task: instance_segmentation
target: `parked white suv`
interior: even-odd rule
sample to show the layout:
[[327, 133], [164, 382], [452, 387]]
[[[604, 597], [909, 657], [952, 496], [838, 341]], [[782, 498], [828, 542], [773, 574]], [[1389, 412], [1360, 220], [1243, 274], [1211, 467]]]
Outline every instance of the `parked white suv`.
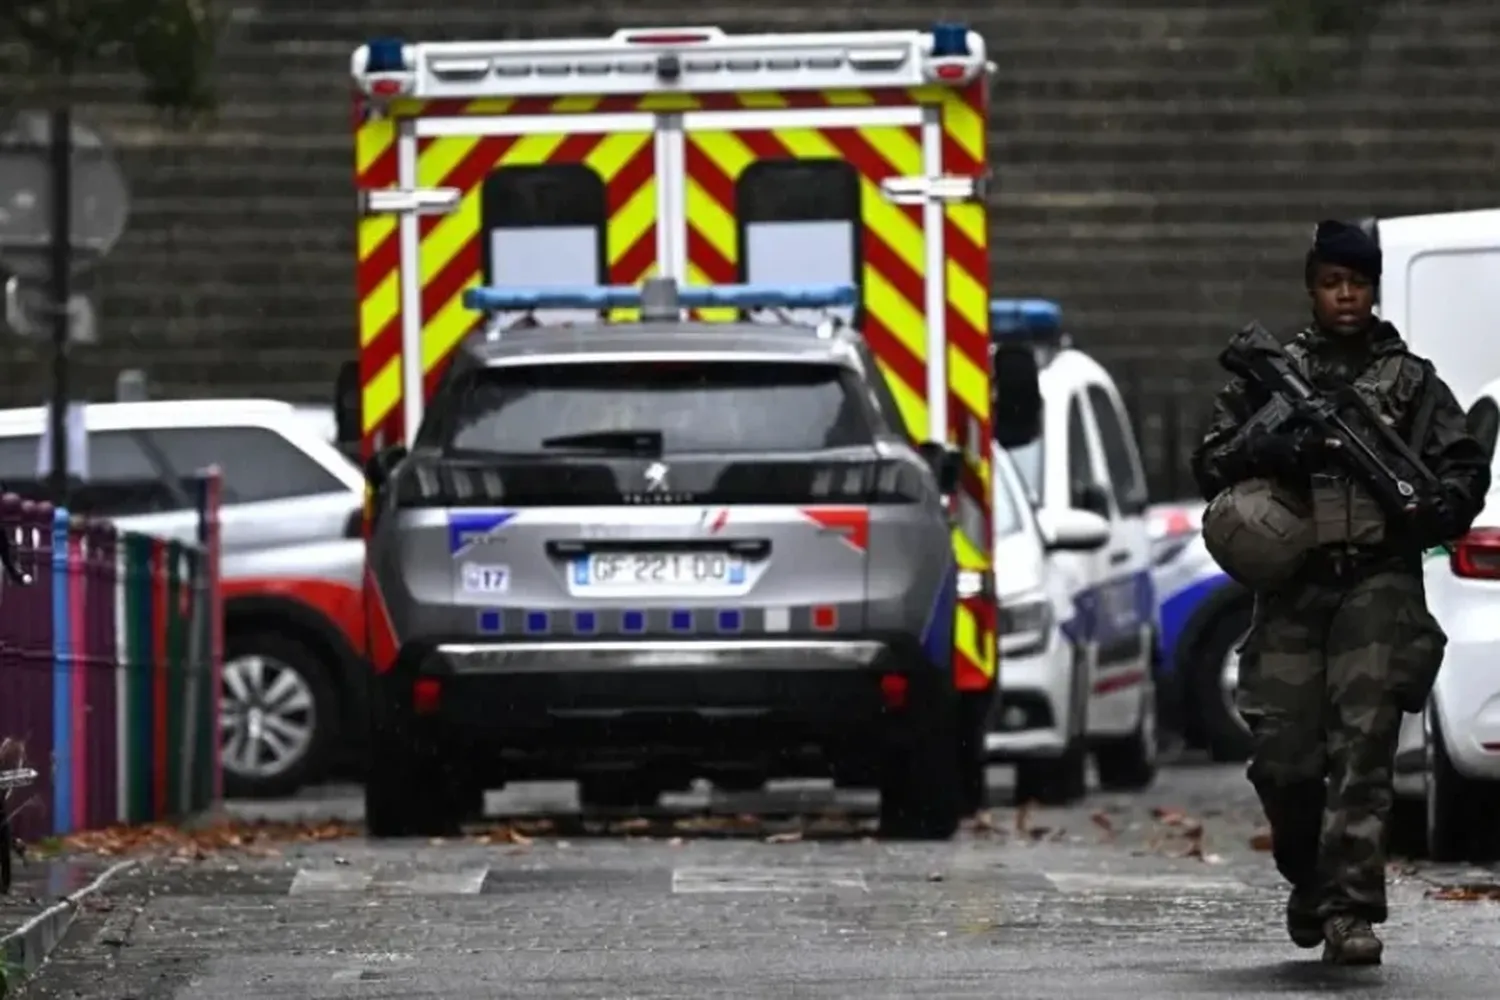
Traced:
[[[343, 726], [342, 721], [363, 719], [366, 682], [361, 584], [363, 549], [357, 520], [363, 501], [363, 475], [330, 441], [328, 427], [290, 404], [271, 400], [206, 399], [87, 405], [87, 478], [73, 490], [74, 510], [110, 519], [124, 529], [190, 542], [198, 535], [195, 474], [211, 465], [222, 471], [221, 533], [226, 614], [223, 714], [225, 790], [232, 795], [281, 795], [322, 776], [348, 737], [363, 737], [363, 725]], [[0, 411], [0, 486], [36, 498], [47, 495], [38, 473], [45, 410], [31, 408]]]

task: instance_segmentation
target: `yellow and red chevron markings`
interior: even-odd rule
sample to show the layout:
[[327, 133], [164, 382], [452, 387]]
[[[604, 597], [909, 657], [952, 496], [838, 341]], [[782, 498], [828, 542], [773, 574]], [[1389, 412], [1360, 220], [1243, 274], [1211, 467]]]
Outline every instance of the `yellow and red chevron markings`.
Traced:
[[[583, 163], [604, 181], [607, 214], [606, 247], [609, 283], [635, 284], [650, 276], [656, 264], [656, 201], [653, 136], [650, 132], [559, 133], [515, 136], [456, 136], [418, 140], [417, 187], [453, 187], [465, 193], [457, 209], [447, 215], [419, 217], [420, 301], [424, 387], [430, 393], [456, 346], [476, 325], [480, 317], [463, 307], [462, 293], [480, 282], [482, 253], [480, 205], [483, 180], [498, 168]], [[393, 216], [361, 219], [359, 236], [360, 356], [363, 419], [367, 450], [377, 432], [388, 442], [401, 439], [401, 329], [404, 307], [400, 290], [398, 224]], [[359, 130], [359, 187], [382, 187], [395, 185], [395, 130], [388, 121], [367, 123]], [[367, 144], [381, 147], [378, 153], [364, 151]]]
[[[689, 283], [714, 284], [739, 280], [735, 182], [750, 163], [763, 159], [832, 158], [849, 162], [861, 175], [864, 332], [883, 366], [908, 426], [920, 440], [928, 435], [925, 243], [921, 208], [893, 205], [879, 194], [882, 178], [924, 174], [919, 132], [909, 127], [858, 127], [690, 132], [686, 146]], [[484, 176], [500, 166], [583, 162], [607, 182], [609, 281], [636, 284], [656, 267], [654, 145], [649, 133], [585, 135], [560, 132], [554, 136], [448, 137], [420, 142], [417, 185], [455, 187], [467, 192], [456, 213], [420, 219], [422, 367], [428, 386], [477, 317], [462, 308], [462, 291], [480, 281], [479, 192]], [[960, 90], [932, 85], [913, 89], [638, 95], [457, 101], [395, 101], [385, 118], [363, 118], [356, 132], [356, 173], [360, 189], [396, 186], [396, 122], [404, 118], [626, 112], [932, 105], [941, 107], [944, 172], [956, 175], [985, 176], [986, 85], [982, 79]], [[944, 223], [949, 437], [967, 448], [961, 498], [972, 515], [953, 536], [961, 568], [990, 568], [988, 288], [986, 213], [980, 204], [946, 205]], [[362, 405], [367, 450], [376, 438], [401, 439], [400, 331], [404, 306], [400, 295], [398, 226], [394, 217], [362, 218], [358, 232]], [[977, 689], [992, 684], [996, 666], [994, 608], [990, 600], [961, 601], [956, 624], [959, 687]]]

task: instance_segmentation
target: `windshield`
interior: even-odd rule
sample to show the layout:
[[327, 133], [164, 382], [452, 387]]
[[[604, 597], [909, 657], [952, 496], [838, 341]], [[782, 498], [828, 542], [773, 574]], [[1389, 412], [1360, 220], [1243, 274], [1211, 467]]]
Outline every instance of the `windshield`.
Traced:
[[1043, 473], [1044, 452], [1041, 437], [1027, 445], [1007, 450], [1033, 504], [1040, 504]]
[[661, 452], [749, 452], [822, 450], [870, 443], [873, 435], [855, 374], [837, 366], [801, 363], [726, 361], [585, 363], [489, 369], [472, 373], [454, 383], [423, 432], [424, 443], [455, 452], [554, 453], [595, 447], [605, 451], [627, 442], [620, 434], [659, 436]]

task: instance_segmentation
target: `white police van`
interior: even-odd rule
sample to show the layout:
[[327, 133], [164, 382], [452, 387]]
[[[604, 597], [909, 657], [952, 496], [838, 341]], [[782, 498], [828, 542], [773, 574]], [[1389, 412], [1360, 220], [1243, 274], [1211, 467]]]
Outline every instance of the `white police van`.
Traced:
[[[1082, 795], [1087, 753], [1093, 751], [1103, 788], [1136, 789], [1150, 785], [1156, 771], [1157, 725], [1153, 669], [1157, 616], [1147, 521], [1147, 487], [1139, 452], [1120, 394], [1107, 370], [1072, 345], [1062, 331], [1060, 307], [1044, 300], [997, 300], [991, 304], [991, 332], [998, 342], [1031, 344], [1037, 359], [1042, 406], [1041, 435], [1033, 443], [1007, 450], [1042, 525], [1070, 523], [1078, 511], [1098, 516], [1109, 526], [1103, 545], [1089, 550], [1068, 546], [1048, 552], [1048, 571], [1059, 577], [1072, 605], [1059, 627], [1079, 666], [1072, 704], [1050, 705], [1035, 721], [1052, 735], [1044, 739], [1010, 735], [1034, 727], [1008, 708], [1028, 702], [1013, 686], [1001, 634], [1001, 706], [996, 717], [1019, 728], [1002, 727], [988, 741], [993, 759], [1022, 762], [1020, 788], [1039, 801], [1066, 801]], [[1082, 713], [1082, 727], [1068, 723]], [[1002, 634], [1007, 613], [1002, 605]]]
[[[1494, 819], [1500, 803], [1500, 687], [1493, 679], [1500, 589], [1492, 552], [1500, 549], [1500, 525], [1495, 510], [1500, 484], [1493, 484], [1486, 506], [1469, 535], [1456, 544], [1454, 554], [1429, 552], [1425, 570], [1429, 606], [1450, 640], [1427, 713], [1405, 716], [1393, 770], [1402, 832], [1410, 848], [1425, 846], [1434, 860], [1485, 862], [1500, 859], [1500, 834]], [[1493, 340], [1500, 306], [1500, 208], [1369, 220], [1365, 225], [1381, 246], [1385, 260], [1379, 307], [1382, 316], [1394, 324], [1415, 352], [1431, 361], [1469, 415], [1471, 428], [1492, 447], [1500, 386], [1500, 353]]]

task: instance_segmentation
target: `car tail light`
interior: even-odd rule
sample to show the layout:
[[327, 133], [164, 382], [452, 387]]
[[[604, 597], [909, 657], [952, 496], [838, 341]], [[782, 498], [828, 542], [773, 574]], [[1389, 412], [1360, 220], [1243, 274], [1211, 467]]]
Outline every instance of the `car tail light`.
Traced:
[[885, 674], [880, 679], [879, 685], [883, 702], [887, 709], [898, 711], [907, 707], [909, 688], [909, 683], [905, 676], [898, 674]]
[[879, 461], [875, 462], [832, 462], [820, 464], [812, 470], [809, 491], [812, 502], [833, 501], [848, 501], [882, 503], [914, 503], [922, 500], [923, 494], [920, 470], [903, 461]]
[[1468, 579], [1500, 580], [1500, 528], [1479, 528], [1471, 531], [1457, 542], [1450, 555], [1450, 566], [1455, 576]]
[[439, 679], [433, 678], [419, 678], [413, 682], [413, 710], [416, 715], [431, 715], [438, 711], [441, 700], [441, 683]]

